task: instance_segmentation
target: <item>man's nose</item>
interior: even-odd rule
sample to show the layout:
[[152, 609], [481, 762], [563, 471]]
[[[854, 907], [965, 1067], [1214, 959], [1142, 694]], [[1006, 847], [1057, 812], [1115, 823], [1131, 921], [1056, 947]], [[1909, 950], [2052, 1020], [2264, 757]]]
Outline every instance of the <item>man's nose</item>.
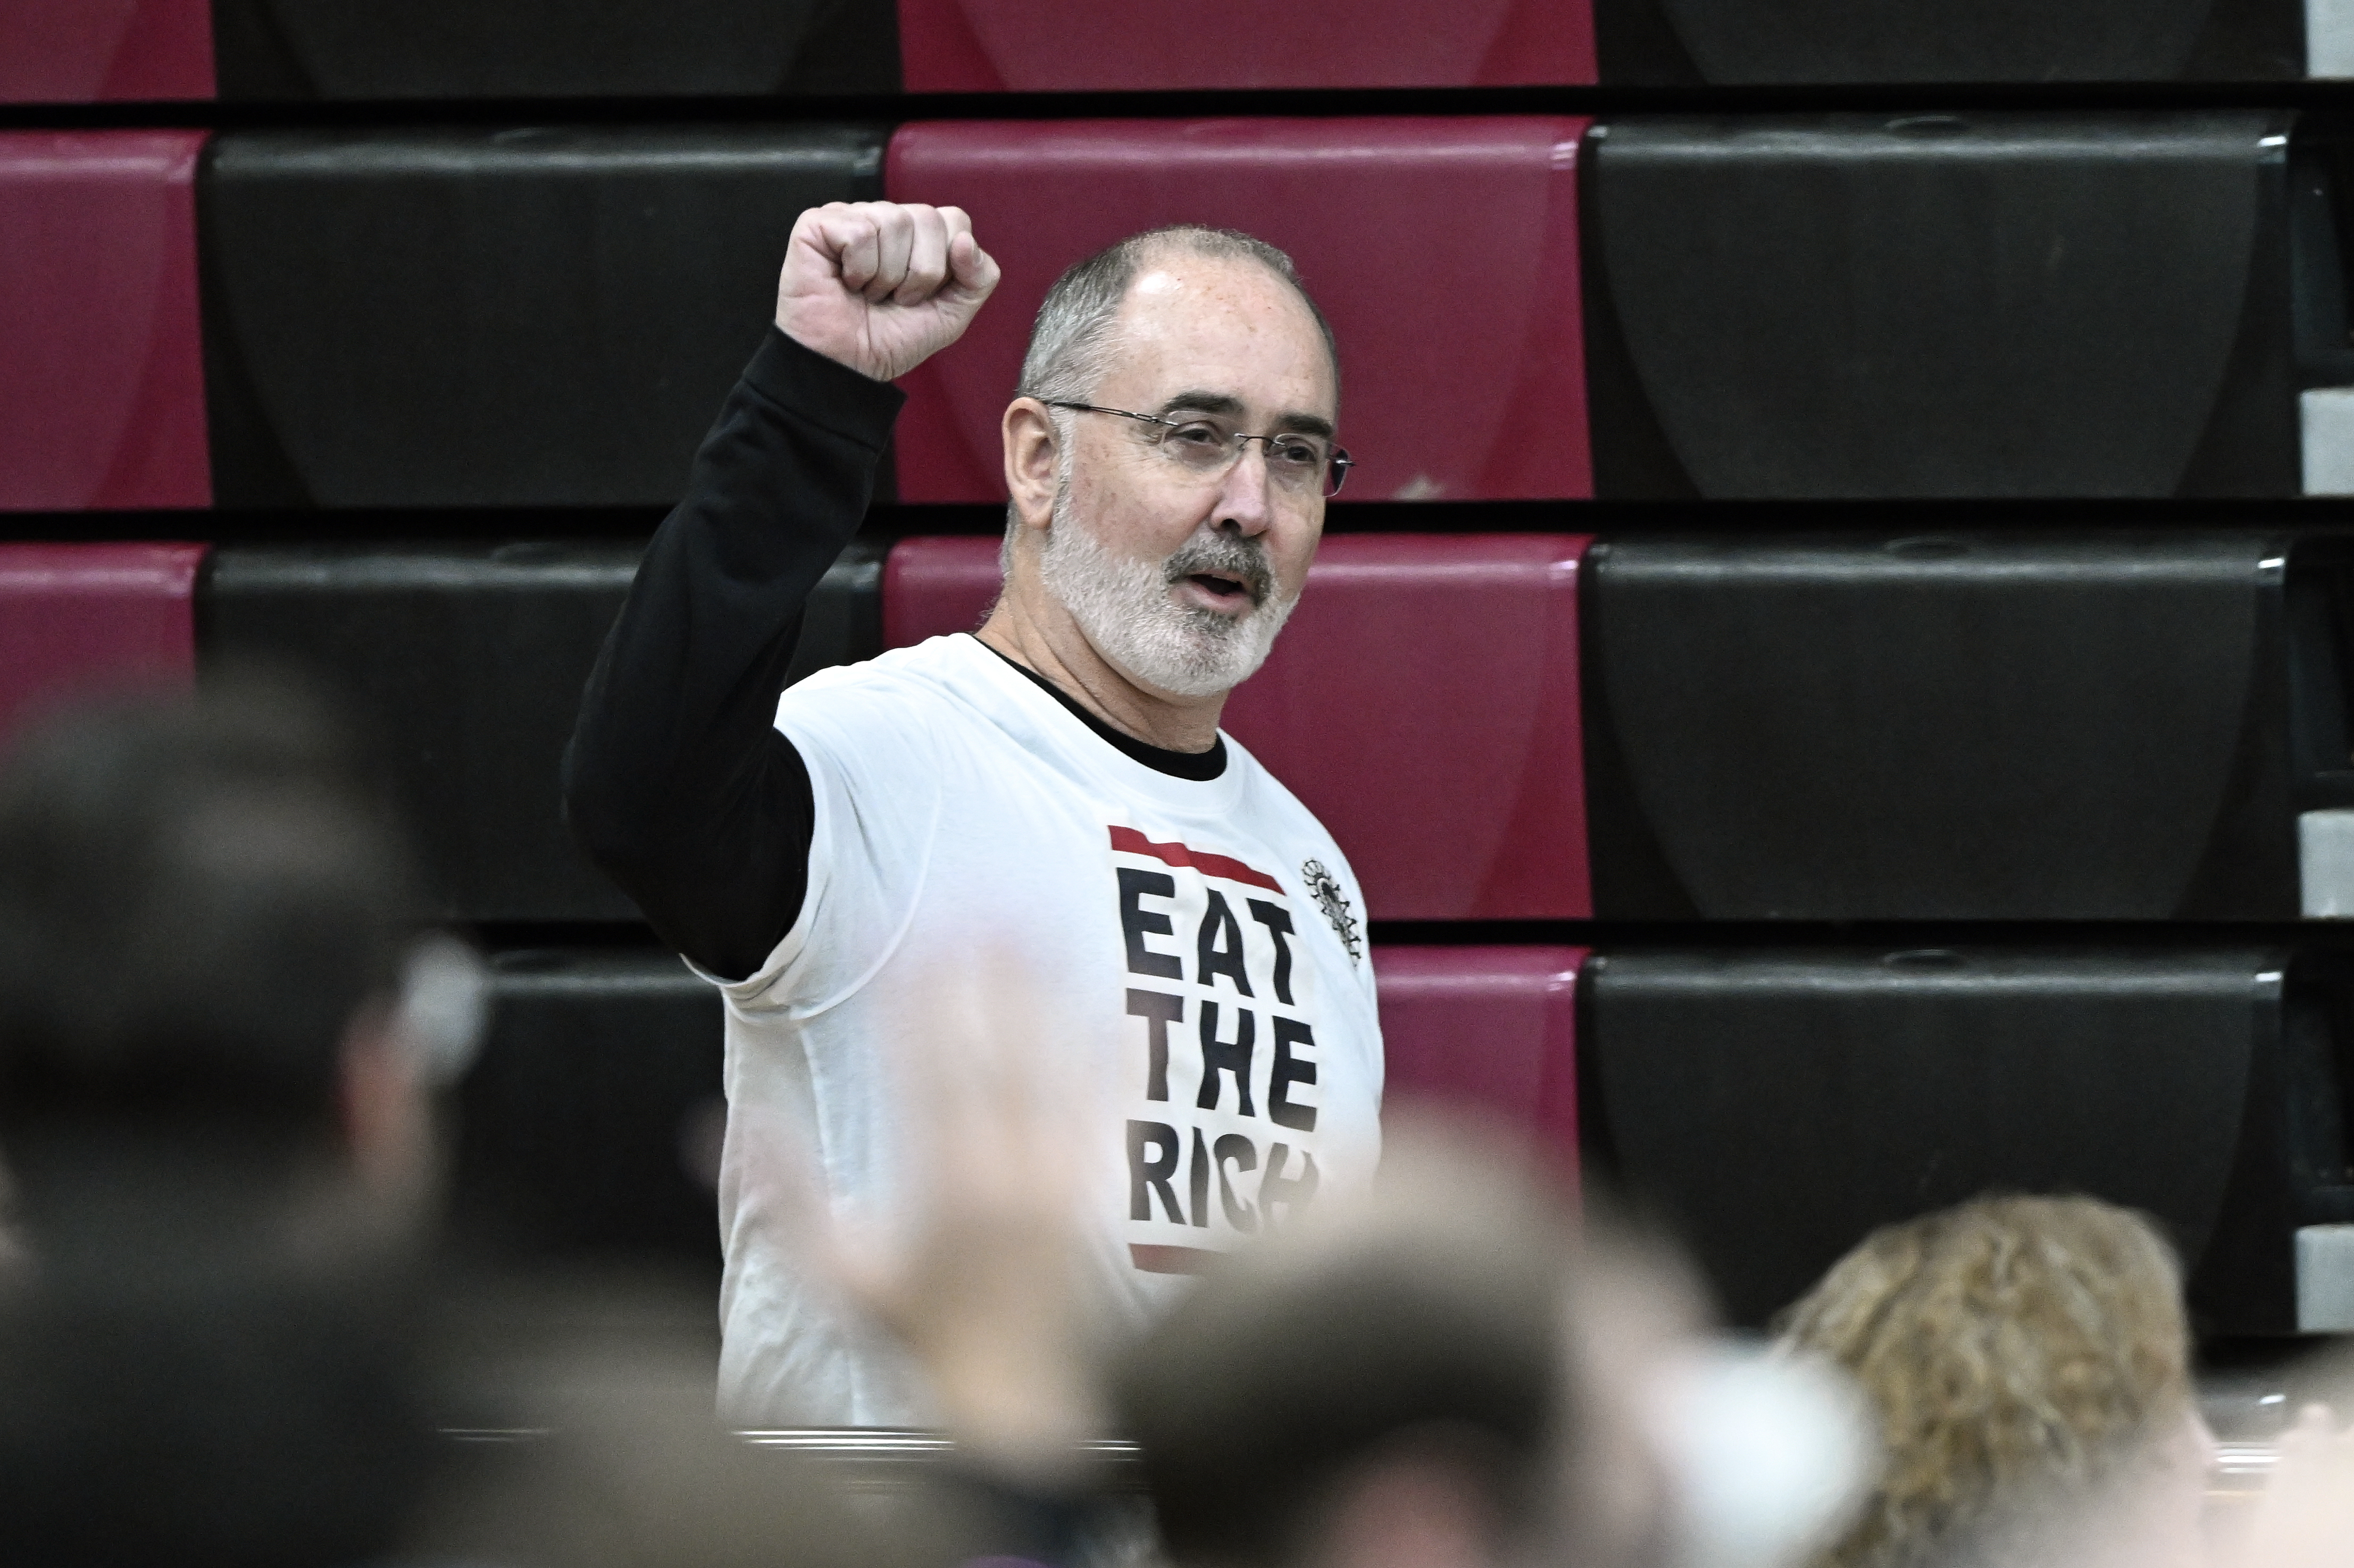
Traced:
[[1254, 537], [1266, 531], [1272, 522], [1271, 485], [1272, 481], [1263, 443], [1247, 440], [1239, 458], [1226, 474], [1219, 491], [1213, 525], [1221, 528], [1231, 528], [1242, 537]]

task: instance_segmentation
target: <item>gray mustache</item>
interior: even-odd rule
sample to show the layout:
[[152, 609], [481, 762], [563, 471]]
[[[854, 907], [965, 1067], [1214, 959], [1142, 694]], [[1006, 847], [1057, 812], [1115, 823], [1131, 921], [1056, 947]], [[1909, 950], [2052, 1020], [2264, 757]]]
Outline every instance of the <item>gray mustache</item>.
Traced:
[[1197, 573], [1214, 572], [1233, 576], [1242, 581], [1255, 606], [1264, 606], [1274, 589], [1273, 577], [1262, 546], [1255, 540], [1243, 540], [1222, 535], [1192, 537], [1164, 561], [1164, 580], [1172, 585]]

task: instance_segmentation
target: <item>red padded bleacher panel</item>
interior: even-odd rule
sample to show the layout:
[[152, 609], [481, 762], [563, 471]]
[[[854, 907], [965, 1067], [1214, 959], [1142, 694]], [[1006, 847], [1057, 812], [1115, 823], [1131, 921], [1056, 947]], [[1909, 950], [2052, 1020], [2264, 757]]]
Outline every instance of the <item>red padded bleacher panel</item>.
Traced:
[[0, 544], [0, 734], [51, 702], [131, 684], [191, 684], [195, 667], [192, 595], [206, 546], [176, 543], [107, 543], [100, 544]]
[[[1324, 821], [1352, 863], [1373, 916], [1386, 919], [1577, 918], [1591, 914], [1583, 778], [1577, 609], [1579, 564], [1590, 541], [1568, 535], [1342, 535], [1325, 538], [1299, 606], [1263, 669], [1232, 695], [1223, 725]], [[884, 642], [894, 647], [978, 626], [999, 590], [996, 539], [969, 536], [904, 539], [891, 551], [883, 577]]]
[[215, 95], [215, 76], [210, 0], [0, 0], [0, 102], [207, 99]]
[[175, 131], [0, 132], [0, 301], [7, 302], [6, 326], [0, 330], [0, 509], [204, 506], [211, 500], [198, 303], [194, 178], [205, 132]]
[[1591, 0], [1208, 0], [1180, 12], [1146, 7], [1108, 7], [1093, 0], [897, 0], [905, 85], [909, 91], [1149, 90], [1190, 89], [1429, 87], [1590, 83], [1596, 78]]
[[1002, 584], [997, 537], [970, 536], [913, 536], [895, 543], [885, 559], [882, 586], [883, 643], [886, 649], [910, 646], [934, 636], [977, 630], [996, 600]]
[[1373, 949], [1386, 1060], [1385, 1110], [1424, 1106], [1474, 1112], [1557, 1152], [1573, 1170], [1577, 1153], [1576, 988], [1586, 949], [1562, 946], [1375, 946]]
[[1349, 854], [1373, 913], [1383, 919], [1575, 918], [1590, 914], [1582, 768], [1577, 613], [1579, 564], [1589, 540], [1564, 535], [1352, 535], [1327, 537], [1299, 606], [1263, 669], [1232, 694], [1222, 725], [1311, 809]]
[[962, 340], [903, 380], [910, 397], [896, 431], [898, 496], [907, 502], [983, 502], [1003, 499], [999, 426], [1037, 307], [1055, 276], [1084, 257], [1136, 231], [1182, 220], [1243, 229], [1287, 250], [1337, 334], [1342, 369], [1341, 442], [1359, 459], [1347, 491], [1352, 500], [1584, 497], [1591, 493], [1578, 261], [1576, 164], [1584, 119], [1513, 117], [912, 123], [893, 136], [885, 177], [890, 199], [960, 206], [972, 214], [978, 238], [1004, 266], [1004, 281]]

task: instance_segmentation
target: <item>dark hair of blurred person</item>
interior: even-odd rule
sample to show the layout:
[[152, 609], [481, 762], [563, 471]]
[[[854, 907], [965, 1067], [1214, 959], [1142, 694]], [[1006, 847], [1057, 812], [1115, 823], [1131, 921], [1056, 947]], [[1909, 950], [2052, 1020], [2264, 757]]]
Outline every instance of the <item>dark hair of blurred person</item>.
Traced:
[[1874, 1232], [1785, 1316], [1784, 1342], [1829, 1357], [1855, 1376], [1881, 1425], [1886, 1467], [1855, 1526], [1817, 1560], [1820, 1568], [1911, 1568], [1925, 1563], [2103, 1561], [2145, 1564], [2197, 1550], [2199, 1512], [2211, 1446], [2191, 1391], [2179, 1266], [2168, 1244], [2144, 1216], [2087, 1197], [1989, 1197]]
[[204, 699], [135, 699], [65, 713], [17, 739], [0, 770], [0, 1135], [22, 1219], [44, 1246], [71, 1240], [53, 1224], [58, 1205], [139, 1192], [143, 1202], [211, 1201], [325, 1185], [384, 1191], [415, 1183], [425, 1163], [426, 1117], [412, 1042], [402, 1037], [396, 1001], [417, 911], [408, 865], [338, 727], [318, 705], [282, 683], [246, 678], [209, 687]]
[[1179, 1564], [1452, 1567], [1509, 1560], [1552, 1523], [1549, 1493], [1564, 1472], [1563, 1436], [1571, 1430], [1565, 1308], [1569, 1228], [1553, 1202], [1501, 1167], [1463, 1159], [1414, 1161], [1390, 1154], [1374, 1200], [1345, 1212], [1316, 1215], [1284, 1238], [1235, 1254], [1143, 1340], [1115, 1381], [1124, 1427], [1139, 1441], [1164, 1542]]
[[140, 1244], [155, 1233], [143, 1226], [98, 1246], [76, 1245], [0, 1293], [0, 1558], [19, 1568], [113, 1568], [131, 1563], [235, 1564], [237, 1568], [345, 1568], [380, 1559], [396, 1545], [436, 1467], [436, 1446], [418, 1405], [409, 1326], [395, 1298], [366, 1274], [310, 1266], [280, 1252], [234, 1245], [156, 1250]]
[[27, 1265], [0, 1282], [0, 1532], [9, 1562], [63, 1568], [138, 1562], [238, 1563], [241, 1568], [324, 1568], [377, 1558], [394, 1544], [430, 1472], [431, 1441], [415, 1403], [416, 1283], [399, 1238], [429, 1161], [422, 1055], [400, 994], [415, 934], [415, 903], [400, 847], [324, 711], [283, 684], [223, 680], [200, 698], [125, 700], [66, 713], [21, 736], [0, 768], [0, 1138]]

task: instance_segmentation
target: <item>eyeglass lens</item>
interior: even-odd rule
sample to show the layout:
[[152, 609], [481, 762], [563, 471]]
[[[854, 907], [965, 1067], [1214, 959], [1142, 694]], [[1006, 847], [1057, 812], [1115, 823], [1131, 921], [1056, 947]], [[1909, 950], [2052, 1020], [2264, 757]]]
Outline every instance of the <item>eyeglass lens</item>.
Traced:
[[1204, 418], [1180, 421], [1163, 427], [1161, 441], [1162, 451], [1190, 470], [1207, 475], [1222, 473], [1231, 468], [1252, 440], [1264, 444], [1269, 477], [1286, 489], [1331, 494], [1337, 491], [1350, 461], [1321, 437], [1299, 433], [1279, 433], [1261, 437], [1243, 432], [1220, 421]]

